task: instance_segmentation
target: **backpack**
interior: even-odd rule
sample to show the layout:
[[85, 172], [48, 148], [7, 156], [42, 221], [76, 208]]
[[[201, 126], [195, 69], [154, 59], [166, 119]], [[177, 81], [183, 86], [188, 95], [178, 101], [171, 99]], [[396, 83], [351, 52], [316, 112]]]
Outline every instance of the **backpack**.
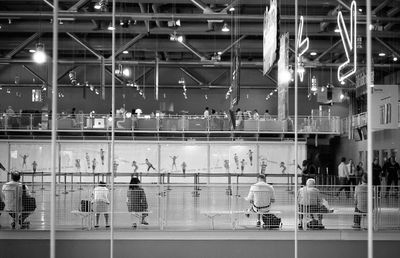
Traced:
[[22, 201], [23, 211], [32, 212], [36, 209], [36, 202], [35, 198], [27, 195], [26, 190], [26, 186], [24, 185], [22, 185], [23, 192], [22, 193]]
[[264, 226], [262, 227], [271, 229], [276, 228], [280, 228], [281, 226], [281, 218], [280, 218], [273, 214], [263, 214], [262, 217], [263, 223], [264, 221]]
[[307, 223], [307, 228], [312, 229], [324, 229], [325, 227], [321, 224], [320, 224], [318, 220], [314, 219], [313, 219]]
[[92, 210], [92, 205], [90, 200], [81, 200], [80, 203], [80, 211], [83, 212], [91, 212]]

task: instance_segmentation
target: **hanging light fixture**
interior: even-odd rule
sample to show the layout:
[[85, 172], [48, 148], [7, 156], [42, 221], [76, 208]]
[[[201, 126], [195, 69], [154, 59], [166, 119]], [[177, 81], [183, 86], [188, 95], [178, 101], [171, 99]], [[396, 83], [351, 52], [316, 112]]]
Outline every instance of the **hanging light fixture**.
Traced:
[[314, 74], [311, 80], [311, 91], [315, 93], [315, 91], [316, 93], [318, 89], [317, 80], [315, 76]]
[[37, 43], [36, 45], [36, 49], [34, 53], [33, 54], [33, 58], [34, 62], [38, 64], [42, 64], [46, 62], [47, 58], [46, 54], [44, 50], [44, 44], [42, 43]]
[[222, 28], [221, 31], [224, 32], [229, 32], [230, 30], [230, 29], [227, 23], [224, 23]]
[[76, 86], [77, 85], [76, 72], [73, 70], [72, 69], [69, 73], [69, 76], [70, 82], [72, 86]]

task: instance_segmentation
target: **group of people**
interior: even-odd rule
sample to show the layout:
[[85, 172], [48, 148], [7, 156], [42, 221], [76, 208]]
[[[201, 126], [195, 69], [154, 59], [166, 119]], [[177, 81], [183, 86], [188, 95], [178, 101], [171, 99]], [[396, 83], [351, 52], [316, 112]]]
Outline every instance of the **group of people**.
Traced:
[[[322, 223], [323, 215], [325, 213], [330, 213], [334, 211], [328, 208], [327, 202], [322, 196], [315, 184], [315, 179], [311, 178], [308, 178], [305, 185], [301, 187], [298, 191], [297, 199], [299, 216], [299, 221], [298, 228], [303, 229], [303, 220], [305, 214], [309, 214], [312, 220], [307, 225], [308, 227], [313, 228], [323, 229], [324, 227]], [[261, 227], [266, 222], [262, 220], [263, 214], [269, 214], [271, 206], [276, 201], [274, 187], [267, 183], [265, 175], [260, 174], [257, 178], [257, 183], [253, 184], [250, 188], [248, 195], [245, 199], [250, 202], [251, 206], [248, 210], [250, 212], [257, 213], [257, 219], [256, 226]], [[354, 196], [354, 212], [355, 212], [353, 220], [354, 221], [353, 228], [357, 229], [360, 228], [361, 217], [367, 212], [367, 175], [363, 173], [360, 184], [356, 186]], [[317, 219], [313, 216], [316, 215]]]
[[[391, 156], [390, 158], [385, 161], [382, 167], [379, 164], [379, 159], [375, 157], [372, 166], [372, 183], [374, 186], [378, 186], [378, 194], [380, 195], [382, 190], [381, 183], [384, 178], [386, 185], [385, 193], [385, 197], [387, 197], [391, 190], [393, 184], [394, 195], [398, 195], [398, 181], [400, 173], [400, 165], [396, 160], [395, 156]], [[343, 189], [344, 190], [348, 199], [350, 196], [350, 191], [352, 187], [361, 184], [363, 175], [367, 175], [366, 174], [363, 167], [363, 163], [361, 161], [356, 167], [351, 159], [346, 165], [346, 158], [342, 157], [340, 163], [338, 167], [338, 171], [339, 183], [341, 186], [338, 190], [337, 197]]]
[[[140, 181], [138, 177], [132, 176], [128, 188], [126, 201], [127, 205], [128, 212], [133, 213], [137, 213], [140, 218], [140, 223], [144, 225], [148, 225], [146, 218], [149, 214], [145, 212], [148, 210], [148, 205], [146, 197], [144, 190], [140, 185]], [[105, 227], [109, 229], [109, 215], [110, 195], [110, 191], [107, 186], [105, 182], [100, 181], [97, 187], [95, 187], [92, 193], [92, 197], [93, 211], [95, 214], [95, 228], [98, 228], [99, 226], [100, 215], [103, 214], [105, 219]], [[135, 228], [137, 227], [137, 223], [133, 222], [132, 227]]]

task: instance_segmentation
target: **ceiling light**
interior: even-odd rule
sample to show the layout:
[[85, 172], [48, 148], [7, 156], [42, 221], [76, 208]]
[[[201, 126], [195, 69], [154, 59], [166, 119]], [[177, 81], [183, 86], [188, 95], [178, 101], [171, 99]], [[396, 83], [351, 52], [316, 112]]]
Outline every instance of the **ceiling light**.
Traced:
[[129, 68], [124, 68], [122, 72], [123, 76], [128, 77], [132, 76], [131, 75], [131, 69]]
[[98, 89], [95, 89], [95, 94], [98, 95], [100, 94], [98, 93], [100, 93]]
[[34, 49], [29, 49], [30, 54], [31, 53], [35, 53], [37, 51]]
[[340, 30], [337, 26], [334, 30], [335, 33], [340, 33]]
[[285, 69], [286, 70], [281, 71], [281, 78], [282, 82], [286, 82], [285, 83], [290, 81], [292, 79], [292, 75], [289, 70]]
[[317, 54], [318, 53], [314, 51], [309, 54], [312, 56], [316, 56]]
[[378, 54], [380, 55], [378, 56], [383, 57], [387, 55], [383, 52], [382, 52]]
[[358, 9], [360, 13], [361, 12], [364, 10], [361, 8]]
[[44, 44], [40, 43], [39, 42], [36, 46], [36, 50], [34, 54], [33, 52], [33, 59], [35, 63], [42, 64], [46, 62], [47, 57], [44, 51]]
[[183, 42], [183, 36], [178, 36], [177, 39], [178, 42]]
[[175, 25], [177, 26], [181, 26], [181, 22], [180, 19], [179, 19], [175, 21]]
[[315, 76], [316, 75], [312, 76], [311, 83], [312, 84], [311, 89], [312, 92], [316, 92], [318, 89], [317, 80]]
[[69, 73], [69, 77], [71, 85], [76, 86], [77, 84], [76, 72], [73, 70], [72, 69]]
[[393, 58], [393, 62], [394, 60], [396, 62], [398, 59], [395, 55]]
[[230, 7], [229, 10], [229, 12], [234, 12], [235, 10], [235, 8], [234, 7]]
[[129, 52], [128, 50], [125, 50], [121, 53], [126, 54], [130, 53]]
[[345, 94], [341, 93], [340, 98], [340, 100], [343, 100], [345, 96], [343, 95]]
[[345, 85], [345, 81], [341, 81], [340, 83], [341, 85]]
[[112, 26], [112, 23], [110, 23], [107, 29], [108, 30], [112, 31], [115, 30], [115, 27]]
[[229, 32], [230, 30], [227, 24], [228, 23], [224, 23], [224, 24], [221, 30], [223, 32]]

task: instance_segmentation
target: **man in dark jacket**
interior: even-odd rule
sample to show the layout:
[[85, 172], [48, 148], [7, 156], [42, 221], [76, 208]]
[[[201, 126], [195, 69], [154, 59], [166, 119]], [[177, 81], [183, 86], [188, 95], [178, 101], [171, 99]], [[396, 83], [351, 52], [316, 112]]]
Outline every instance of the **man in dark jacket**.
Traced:
[[394, 187], [395, 195], [399, 194], [398, 193], [398, 174], [400, 171], [400, 165], [395, 161], [395, 157], [393, 155], [388, 162], [386, 162], [383, 168], [383, 170], [386, 176], [387, 185], [385, 197], [387, 197], [390, 191], [392, 183], [393, 185], [394, 183]]

